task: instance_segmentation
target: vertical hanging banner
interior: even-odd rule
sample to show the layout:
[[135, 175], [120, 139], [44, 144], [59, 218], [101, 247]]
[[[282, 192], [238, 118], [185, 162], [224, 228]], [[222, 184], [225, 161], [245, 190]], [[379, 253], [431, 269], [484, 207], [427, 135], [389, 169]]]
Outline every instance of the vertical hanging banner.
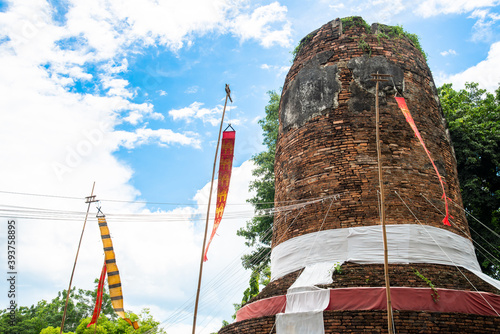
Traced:
[[106, 220], [104, 215], [100, 216], [98, 214], [98, 220], [105, 256], [105, 263], [107, 272], [109, 292], [113, 308], [118, 315], [136, 329], [140, 327], [136, 321], [132, 322], [129, 318], [126, 317], [123, 306], [123, 297], [122, 293], [121, 282], [113, 248], [113, 246]]
[[235, 131], [224, 131], [222, 139], [221, 152], [219, 164], [218, 185], [217, 192], [216, 211], [212, 233], [205, 250], [204, 257], [204, 261], [208, 261], [207, 254], [211, 242], [216, 233], [217, 229], [220, 224], [226, 204], [231, 175], [234, 152], [235, 135]]
[[444, 225], [451, 226], [449, 222], [449, 213], [447, 197], [445, 191], [444, 183], [434, 162], [430, 154], [430, 153], [426, 147], [424, 142], [414, 121], [403, 97], [395, 97], [399, 107], [405, 117], [406, 120], [409, 124], [414, 132], [416, 136], [419, 140], [426, 153], [434, 168], [440, 182], [443, 192], [442, 198], [444, 198], [445, 204], [445, 211], [446, 213], [443, 222]]
[[99, 317], [102, 305], [102, 304], [104, 285], [106, 277], [106, 263], [104, 262], [99, 281], [98, 286], [96, 298], [95, 309], [94, 307], [93, 315], [91, 321], [87, 326], [88, 327], [96, 323]]

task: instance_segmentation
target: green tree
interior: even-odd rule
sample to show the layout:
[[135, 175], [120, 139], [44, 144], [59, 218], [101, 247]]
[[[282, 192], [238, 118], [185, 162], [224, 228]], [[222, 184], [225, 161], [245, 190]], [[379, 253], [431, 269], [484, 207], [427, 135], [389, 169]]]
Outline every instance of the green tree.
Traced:
[[[48, 326], [40, 331], [40, 334], [60, 334], [60, 327], [56, 327]], [[63, 332], [63, 334], [74, 334], [76, 333], [70, 332]]]
[[76, 334], [94, 334], [94, 330], [96, 334], [115, 334], [116, 330], [115, 329], [116, 325], [108, 319], [105, 315], [101, 314], [97, 320], [97, 326], [93, 325], [92, 324], [89, 328], [88, 325], [91, 321], [91, 317], [88, 317], [81, 320], [75, 331]]
[[[266, 286], [270, 279], [270, 259], [273, 217], [266, 214], [266, 211], [274, 207], [275, 184], [274, 167], [276, 144], [278, 135], [280, 95], [275, 91], [268, 91], [269, 101], [265, 108], [266, 117], [258, 121], [263, 131], [264, 138], [263, 143], [267, 149], [253, 156], [252, 159], [256, 165], [253, 175], [257, 178], [250, 183], [250, 190], [256, 190], [256, 195], [247, 201], [254, 205], [255, 215], [251, 220], [247, 222], [246, 227], [238, 230], [236, 234], [246, 239], [245, 244], [250, 247], [254, 247], [252, 253], [242, 256], [242, 264], [245, 269], [251, 269], [252, 273], [249, 282], [249, 286], [245, 291], [241, 303], [233, 304], [236, 312], [248, 301], [259, 293], [261, 285]], [[236, 318], [236, 313], [231, 317]]]
[[[15, 309], [15, 316], [13, 319], [8, 309], [0, 310], [0, 333], [5, 334], [38, 334], [44, 331], [44, 334], [48, 334], [55, 330], [59, 333], [60, 326], [64, 310], [67, 290], [59, 291], [57, 295], [50, 303], [45, 300], [41, 300], [35, 305], [29, 307], [21, 306]], [[88, 318], [88, 324], [94, 308], [98, 280], [95, 280], [96, 286], [95, 290], [72, 289], [69, 297], [67, 313], [64, 327], [65, 333], [74, 333], [83, 319]], [[113, 321], [118, 318], [112, 307], [111, 301], [106, 287], [105, 287], [101, 312], [102, 316]], [[151, 323], [152, 320], [145, 317], [146, 323]]]
[[270, 267], [266, 266], [263, 271], [256, 270], [252, 271], [249, 282], [249, 287], [245, 290], [243, 295], [242, 302], [234, 304], [235, 312], [232, 317], [234, 321], [236, 318], [236, 312], [246, 303], [250, 301], [250, 299], [258, 295], [260, 291], [260, 286], [265, 286], [269, 283], [270, 279]]
[[15, 308], [13, 317], [10, 310], [6, 309], [0, 311], [0, 333], [7, 334], [15, 334], [19, 333], [28, 334], [39, 334], [42, 329], [48, 325], [43, 318], [41, 319], [37, 316], [39, 312], [38, 308], [32, 305], [31, 307], [25, 307], [23, 306]]
[[150, 311], [148, 308], [144, 308], [139, 315], [132, 313], [128, 313], [127, 316], [133, 321], [138, 321], [140, 327], [136, 330], [131, 326], [124, 320], [120, 318], [116, 322], [116, 334], [139, 334], [149, 332], [148, 334], [167, 334], [164, 330], [158, 327], [160, 322], [156, 321], [150, 313]]
[[[73, 288], [69, 296], [66, 317], [64, 325], [64, 330], [75, 331], [81, 320], [91, 316], [94, 308], [97, 292], [98, 278], [94, 282], [96, 287], [92, 290], [86, 290]], [[40, 301], [35, 308], [35, 314], [33, 314], [32, 321], [38, 321], [44, 327], [49, 325], [60, 326], [65, 307], [67, 290], [62, 290], [49, 304], [44, 300]], [[117, 316], [113, 309], [106, 284], [105, 284], [101, 313], [115, 320]]]
[[[479, 263], [483, 266], [483, 271], [493, 277], [500, 278], [500, 263], [493, 258], [500, 258], [500, 206], [500, 86], [493, 95], [478, 87], [478, 83], [467, 83], [464, 89], [457, 91], [453, 89], [451, 84], [445, 84], [438, 90], [443, 110], [447, 120], [456, 156], [458, 175], [465, 209], [478, 219], [480, 223], [468, 215], [468, 221], [473, 239], [477, 242], [476, 247], [476, 253]], [[498, 234], [491, 233], [490, 229]]]
[[242, 261], [244, 268], [249, 269], [256, 273], [260, 276], [264, 274], [269, 264], [270, 247], [272, 234], [271, 229], [273, 222], [273, 217], [265, 215], [265, 211], [274, 207], [274, 196], [275, 192], [274, 183], [274, 165], [276, 146], [278, 131], [278, 112], [280, 100], [280, 95], [274, 91], [268, 91], [269, 102], [265, 109], [266, 117], [258, 122], [263, 130], [263, 134], [264, 138], [263, 143], [267, 148], [266, 150], [253, 156], [252, 159], [257, 166], [253, 173], [256, 178], [250, 185], [250, 189], [256, 191], [256, 195], [248, 201], [254, 205], [256, 215], [251, 220], [247, 222], [246, 227], [237, 231], [237, 235], [242, 236], [246, 239], [246, 245], [255, 248], [251, 253], [243, 256]]

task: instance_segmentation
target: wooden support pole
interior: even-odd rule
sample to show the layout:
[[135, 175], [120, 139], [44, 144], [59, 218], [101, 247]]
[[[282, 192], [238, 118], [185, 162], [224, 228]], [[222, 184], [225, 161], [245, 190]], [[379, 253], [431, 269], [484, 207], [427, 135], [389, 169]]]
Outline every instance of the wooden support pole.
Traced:
[[385, 202], [383, 180], [383, 176], [381, 162], [380, 137], [379, 132], [380, 123], [379, 108], [379, 82], [389, 81], [385, 78], [391, 77], [391, 75], [375, 73], [377, 74], [371, 74], [373, 78], [372, 81], [376, 81], [375, 99], [376, 115], [376, 143], [377, 151], [378, 171], [380, 198], [380, 212], [383, 237], [384, 255], [384, 272], [386, 289], [388, 330], [388, 334], [393, 334], [393, 318], [389, 276], [388, 271], [388, 255], [387, 238], [385, 222]]
[[75, 259], [73, 268], [70, 280], [66, 298], [64, 311], [61, 323], [60, 330], [60, 334], [64, 333], [63, 332], [65, 319], [66, 317], [68, 303], [71, 290], [72, 282], [77, 262], [79, 253], [86, 224], [88, 216], [91, 203], [96, 202], [95, 195], [93, 195], [94, 190], [95, 186], [95, 182], [94, 181], [90, 197], [86, 197], [86, 203], [88, 203], [88, 206], [80, 238]]
[[204, 255], [206, 244], [207, 233], [208, 229], [210, 209], [212, 194], [215, 172], [218, 152], [222, 130], [224, 119], [227, 102], [228, 98], [232, 102], [230, 94], [231, 92], [228, 85], [226, 83], [225, 87], [226, 95], [224, 107], [221, 120], [218, 138], [216, 148], [210, 189], [208, 203], [206, 218], [206, 222], [203, 243], [201, 254], [199, 276], [196, 296], [194, 313], [193, 322], [192, 334], [195, 334], [197, 315], [199, 299], [200, 291], [202, 276]]

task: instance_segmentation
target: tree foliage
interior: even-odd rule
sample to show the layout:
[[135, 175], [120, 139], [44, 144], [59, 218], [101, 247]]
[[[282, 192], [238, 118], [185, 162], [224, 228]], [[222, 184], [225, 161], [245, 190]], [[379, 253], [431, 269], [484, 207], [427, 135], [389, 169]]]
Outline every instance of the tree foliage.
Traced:
[[274, 196], [275, 192], [274, 183], [274, 165], [276, 146], [278, 131], [278, 112], [280, 100], [280, 95], [274, 91], [268, 91], [269, 102], [265, 109], [266, 116], [258, 122], [262, 126], [264, 139], [263, 143], [268, 149], [251, 157], [257, 166], [253, 173], [256, 178], [250, 185], [250, 189], [256, 191], [256, 195], [248, 201], [254, 205], [256, 215], [247, 223], [246, 227], [238, 230], [237, 235], [245, 237], [247, 246], [254, 247], [254, 251], [250, 254], [243, 256], [242, 261], [244, 267], [258, 273], [261, 276], [265, 276], [266, 268], [269, 264], [270, 247], [272, 234], [271, 229], [273, 221], [273, 217], [262, 215], [265, 211], [274, 207]]
[[446, 84], [439, 88], [439, 95], [444, 113], [447, 119], [457, 161], [457, 167], [464, 207], [475, 219], [470, 216], [467, 217], [473, 239], [476, 241], [476, 254], [484, 272], [494, 277], [500, 278], [500, 264], [495, 258], [500, 258], [500, 206], [500, 86], [493, 95], [478, 87], [478, 83], [467, 83], [464, 89], [457, 91], [453, 89], [451, 84]]
[[260, 271], [256, 269], [252, 273], [249, 280], [249, 286], [244, 292], [243, 297], [241, 303], [232, 304], [235, 308], [235, 312], [232, 317], [234, 321], [236, 318], [236, 312], [245, 304], [251, 300], [251, 299], [259, 294], [261, 286], [265, 286], [269, 283], [271, 274], [269, 266], [265, 266], [263, 270]]
[[[21, 306], [16, 309], [14, 326], [10, 321], [10, 316], [7, 310], [0, 311], [0, 332], [8, 334], [12, 333], [39, 334], [41, 330], [50, 326], [54, 327], [60, 326], [63, 316], [67, 293], [67, 290], [59, 291], [57, 295], [50, 303], [45, 300], [41, 300], [37, 304], [30, 307]], [[64, 330], [73, 333], [82, 319], [91, 315], [94, 305], [96, 290], [92, 291], [73, 288], [70, 292]], [[111, 303], [109, 295], [106, 295], [103, 299], [103, 307], [102, 312], [112, 318], [116, 318]], [[47, 333], [51, 333], [49, 329]]]
[[[66, 290], [62, 290], [50, 303], [43, 299], [30, 307], [21, 306], [17, 308], [13, 319], [8, 309], [0, 310], [0, 334], [59, 334], [66, 298]], [[96, 334], [137, 334], [144, 333], [160, 324], [150, 314], [148, 309], [143, 309], [139, 316], [132, 313], [129, 314], [130, 319], [139, 320], [140, 327], [137, 331], [125, 321], [117, 316], [113, 309], [107, 288], [105, 288], [101, 313], [97, 323]], [[86, 327], [90, 323], [95, 301], [98, 279], [94, 290], [72, 289], [69, 297], [67, 313], [64, 328], [64, 334], [94, 334], [94, 326]], [[155, 329], [149, 333], [166, 333], [161, 329]]]

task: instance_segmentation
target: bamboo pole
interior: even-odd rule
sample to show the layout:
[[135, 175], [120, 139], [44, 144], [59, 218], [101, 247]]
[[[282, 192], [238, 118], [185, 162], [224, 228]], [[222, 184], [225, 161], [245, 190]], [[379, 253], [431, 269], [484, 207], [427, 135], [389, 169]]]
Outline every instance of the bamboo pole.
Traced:
[[381, 162], [380, 139], [379, 129], [380, 125], [379, 100], [378, 94], [379, 90], [379, 82], [389, 80], [383, 79], [392, 75], [378, 74], [372, 74], [373, 78], [372, 80], [376, 82], [375, 100], [376, 114], [376, 142], [377, 152], [378, 172], [380, 196], [381, 201], [380, 208], [381, 221], [383, 238], [384, 254], [384, 272], [386, 289], [388, 330], [388, 334], [393, 334], [393, 321], [392, 306], [390, 288], [390, 283], [388, 271], [388, 255], [387, 238], [385, 222], [385, 201], [383, 181], [383, 176]]
[[202, 249], [201, 252], [199, 275], [195, 304], [193, 323], [192, 334], [195, 334], [197, 315], [199, 299], [200, 291], [202, 277], [204, 254], [205, 250], [209, 219], [210, 209], [212, 194], [215, 172], [218, 152], [222, 130], [222, 129], [228, 97], [231, 102], [232, 102], [230, 95], [229, 85], [226, 84], [225, 87], [226, 95], [224, 107], [221, 120], [219, 132], [218, 139], [216, 147], [212, 176], [207, 209], [205, 229]]
[[86, 224], [90, 208], [91, 203], [96, 201], [95, 199], [95, 195], [93, 195], [94, 190], [95, 186], [95, 182], [94, 181], [90, 197], [86, 197], [86, 203], [88, 203], [88, 206], [80, 238], [73, 267], [66, 298], [64, 311], [61, 323], [60, 330], [60, 334], [64, 333], [63, 332], [65, 319], [66, 317], [68, 303], [71, 290], [72, 282], [77, 262], [79, 253]]

